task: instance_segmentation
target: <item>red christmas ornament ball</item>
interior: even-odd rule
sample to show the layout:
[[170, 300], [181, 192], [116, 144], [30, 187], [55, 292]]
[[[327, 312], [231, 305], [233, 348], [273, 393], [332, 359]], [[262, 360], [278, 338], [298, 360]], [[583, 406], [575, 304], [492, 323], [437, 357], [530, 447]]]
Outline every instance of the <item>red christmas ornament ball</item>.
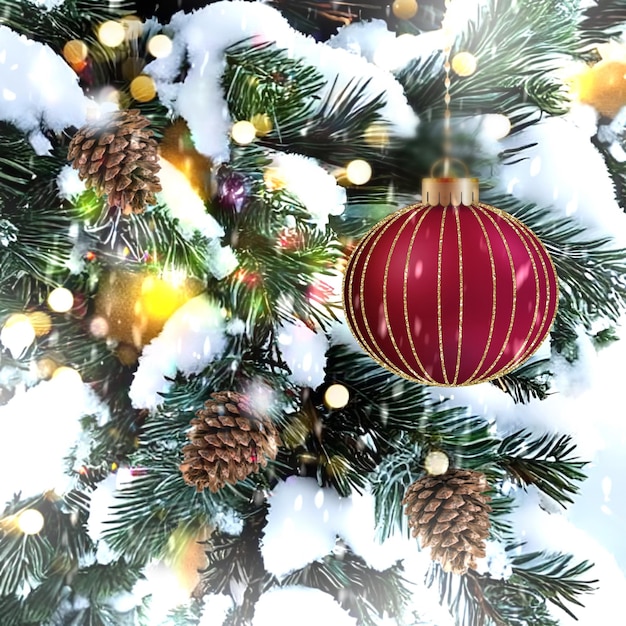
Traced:
[[442, 179], [425, 179], [424, 198], [437, 203], [410, 206], [390, 215], [375, 226], [356, 247], [347, 265], [344, 281], [344, 308], [350, 329], [361, 346], [381, 365], [401, 376], [425, 384], [443, 386], [459, 386], [479, 383], [499, 377], [521, 365], [536, 351], [548, 334], [556, 313], [558, 296], [557, 276], [550, 255], [535, 234], [517, 219], [501, 210], [478, 202], [478, 183], [476, 179]]

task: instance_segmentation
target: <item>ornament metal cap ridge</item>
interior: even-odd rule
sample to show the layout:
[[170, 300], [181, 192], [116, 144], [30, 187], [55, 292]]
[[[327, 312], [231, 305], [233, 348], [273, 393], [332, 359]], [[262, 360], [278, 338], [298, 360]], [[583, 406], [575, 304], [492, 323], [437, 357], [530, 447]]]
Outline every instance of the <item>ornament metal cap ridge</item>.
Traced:
[[[422, 203], [434, 206], [440, 205], [445, 206], [453, 206], [478, 204], [479, 198], [479, 183], [478, 178], [469, 177], [469, 173], [464, 163], [457, 159], [446, 158], [437, 161], [431, 168], [431, 177], [424, 178], [422, 184]], [[465, 176], [459, 178], [448, 175], [451, 162], [459, 163], [463, 167]], [[439, 164], [443, 164], [444, 176], [440, 177], [433, 176]]]

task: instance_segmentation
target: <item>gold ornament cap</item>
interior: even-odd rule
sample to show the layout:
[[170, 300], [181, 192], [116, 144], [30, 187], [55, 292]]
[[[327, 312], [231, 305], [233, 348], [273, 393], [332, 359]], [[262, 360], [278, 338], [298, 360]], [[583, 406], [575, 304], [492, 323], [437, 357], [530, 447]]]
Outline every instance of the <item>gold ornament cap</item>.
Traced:
[[[431, 169], [431, 177], [423, 179], [422, 188], [422, 202], [428, 205], [435, 206], [439, 205], [448, 206], [471, 205], [479, 202], [479, 183], [478, 178], [471, 178], [465, 164], [460, 160], [447, 158], [438, 160]], [[461, 164], [466, 175], [460, 178], [449, 175], [450, 165], [453, 162]], [[444, 176], [438, 177], [434, 176], [437, 166], [443, 164]]]

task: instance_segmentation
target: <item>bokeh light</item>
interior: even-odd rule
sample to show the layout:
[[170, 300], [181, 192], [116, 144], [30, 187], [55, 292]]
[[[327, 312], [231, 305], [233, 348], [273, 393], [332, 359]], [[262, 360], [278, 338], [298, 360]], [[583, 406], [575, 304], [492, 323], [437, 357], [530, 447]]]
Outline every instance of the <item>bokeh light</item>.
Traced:
[[449, 458], [443, 451], [437, 450], [433, 450], [428, 453], [424, 462], [424, 466], [427, 473], [431, 475], [440, 475], [446, 473], [449, 467]]
[[17, 526], [25, 535], [34, 535], [39, 533], [43, 528], [45, 520], [42, 514], [37, 509], [26, 509], [17, 516]]
[[82, 378], [80, 374], [74, 369], [70, 367], [66, 366], [61, 366], [56, 369], [52, 375], [52, 380], [58, 381], [68, 385], [74, 385], [72, 384], [82, 383]]
[[59, 287], [52, 290], [48, 296], [47, 302], [51, 310], [60, 313], [68, 312], [73, 307], [74, 301], [73, 293], [64, 287]]
[[328, 408], [335, 409], [339, 409], [344, 407], [348, 404], [350, 397], [349, 390], [342, 384], [335, 383], [328, 387], [324, 395], [324, 402]]
[[477, 60], [475, 56], [469, 52], [459, 52], [452, 58], [451, 65], [452, 69], [458, 76], [465, 77], [472, 75], [477, 70]]
[[388, 128], [386, 124], [382, 122], [373, 122], [364, 132], [364, 140], [369, 145], [381, 148], [388, 145], [390, 137]]
[[17, 358], [32, 344], [36, 336], [35, 330], [31, 322], [27, 316], [23, 314], [13, 314], [7, 320], [0, 333], [0, 340], [4, 346], [8, 348], [12, 355]]
[[152, 77], [142, 74], [133, 79], [130, 85], [130, 92], [133, 98], [139, 102], [147, 102], [153, 99], [156, 95], [156, 85]]
[[58, 366], [57, 362], [50, 357], [43, 357], [37, 361], [36, 366], [36, 371], [40, 379], [47, 380], [51, 379]]
[[413, 18], [417, 14], [419, 6], [416, 0], [395, 0], [392, 5], [392, 11], [395, 17], [407, 20]]
[[162, 58], [167, 56], [171, 53], [173, 45], [171, 39], [167, 36], [163, 34], [159, 34], [152, 37], [149, 41], [147, 47], [150, 54], [156, 58]]
[[482, 127], [486, 135], [492, 139], [499, 140], [507, 136], [511, 129], [511, 123], [509, 118], [502, 114], [488, 114], [484, 116], [482, 123]]
[[118, 47], [124, 40], [126, 35], [126, 31], [123, 25], [119, 22], [110, 20], [101, 24], [98, 30], [98, 38], [101, 43], [109, 47]]
[[78, 65], [85, 61], [88, 55], [88, 47], [82, 40], [69, 40], [64, 46], [63, 51], [63, 55], [67, 62], [73, 65]]
[[254, 127], [257, 135], [263, 137], [270, 133], [273, 128], [273, 124], [271, 118], [265, 113], [260, 113], [254, 115], [250, 120]]
[[240, 145], [247, 145], [253, 142], [256, 137], [256, 129], [253, 123], [246, 120], [241, 120], [232, 125], [231, 134], [234, 141]]
[[42, 311], [37, 311], [26, 314], [34, 330], [37, 337], [44, 336], [50, 332], [52, 325], [52, 320], [49, 314]]
[[92, 335], [97, 338], [102, 338], [106, 337], [109, 331], [109, 325], [106, 319], [102, 316], [96, 314], [91, 320], [89, 324], [89, 330]]
[[362, 185], [367, 183], [371, 179], [372, 173], [372, 169], [369, 163], [364, 160], [358, 159], [350, 162], [346, 168], [346, 176], [351, 183], [357, 185]]

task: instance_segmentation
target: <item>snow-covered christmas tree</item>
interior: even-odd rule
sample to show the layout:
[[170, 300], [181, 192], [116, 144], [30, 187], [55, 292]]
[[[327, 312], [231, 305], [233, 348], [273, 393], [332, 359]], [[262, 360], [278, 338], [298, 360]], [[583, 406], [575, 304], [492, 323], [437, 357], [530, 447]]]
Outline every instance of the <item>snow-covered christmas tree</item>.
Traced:
[[[626, 0], [345, 0], [202, 0], [150, 3], [115, 0], [2, 0], [0, 16], [0, 625], [4, 626], [110, 625], [351, 626], [540, 626], [618, 622], [626, 586], [624, 447], [626, 439], [619, 400], [623, 349], [621, 325], [626, 299]], [[446, 207], [433, 243], [437, 292], [431, 315], [413, 316], [406, 284], [423, 274], [417, 217], [405, 261], [392, 268], [392, 255], [403, 246], [402, 231], [388, 241], [371, 229], [384, 218], [384, 232], [406, 206], [431, 207], [421, 184], [442, 155], [461, 160], [480, 181], [480, 201], [499, 210], [475, 209], [474, 240], [461, 239], [460, 201]], [[529, 286], [544, 293], [529, 303], [541, 346], [527, 337], [514, 349], [514, 313]], [[353, 272], [368, 273], [363, 248], [381, 243], [390, 250], [366, 286], [354, 287]], [[403, 297], [408, 343], [396, 340], [386, 295], [394, 290]], [[485, 294], [489, 339], [462, 328], [479, 313], [470, 306], [472, 289]], [[460, 386], [461, 352], [477, 342], [482, 358], [465, 386]], [[454, 293], [446, 288], [445, 215], [455, 238]], [[505, 226], [521, 240], [532, 265], [520, 266], [507, 246]], [[444, 342], [442, 304], [458, 313], [458, 332]], [[366, 347], [385, 340], [403, 364], [392, 366]], [[380, 289], [385, 295], [370, 329], [364, 302]], [[438, 346], [420, 378], [417, 341]], [[506, 292], [495, 263], [509, 258], [512, 293]], [[481, 255], [487, 260], [487, 281], [468, 271]], [[490, 344], [499, 323], [507, 327], [500, 352]], [[449, 350], [458, 355], [455, 372], [443, 363]], [[365, 326], [353, 321], [362, 306]], [[521, 235], [523, 223], [538, 236]], [[559, 296], [555, 318], [547, 311]], [[511, 349], [517, 356], [499, 367]]]

